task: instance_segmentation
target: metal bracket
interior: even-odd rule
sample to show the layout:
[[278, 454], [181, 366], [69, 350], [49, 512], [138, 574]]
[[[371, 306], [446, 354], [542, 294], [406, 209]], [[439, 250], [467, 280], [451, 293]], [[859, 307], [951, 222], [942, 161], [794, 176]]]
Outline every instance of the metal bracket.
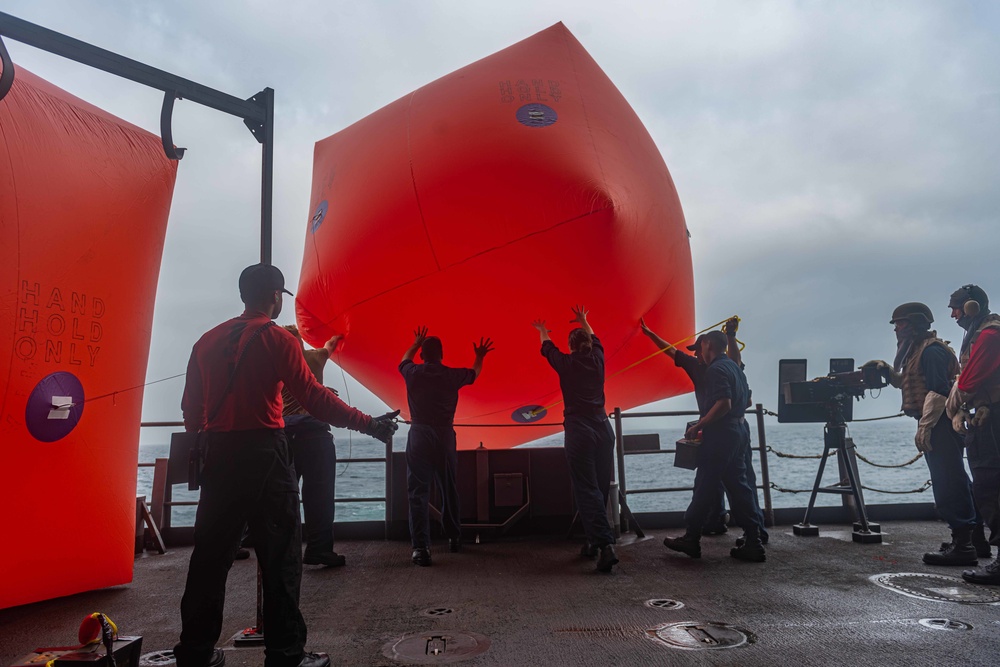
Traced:
[[[266, 87], [247, 101], [84, 42], [31, 23], [0, 11], [0, 32], [3, 36], [164, 92], [165, 96], [161, 112], [161, 136], [164, 152], [170, 160], [180, 160], [185, 149], [173, 147], [171, 121], [174, 100], [180, 98], [241, 118], [262, 147], [261, 208], [261, 262], [270, 263], [271, 253], [273, 186], [273, 118], [274, 90]], [[13, 79], [13, 69], [5, 50], [2, 51], [4, 68], [0, 75], [0, 90]]]
[[175, 147], [172, 136], [172, 116], [175, 99], [182, 99], [176, 91], [168, 90], [164, 94], [164, 98], [161, 110], [160, 126], [162, 145], [167, 158], [171, 160], [181, 160], [187, 148]]
[[[259, 143], [263, 144], [266, 140], [265, 133], [265, 122], [252, 120], [248, 118], [244, 118], [244, 123]], [[245, 100], [259, 106], [264, 106], [267, 93], [266, 89]]]
[[0, 72], [0, 101], [4, 98], [12, 86], [15, 74], [14, 66], [1, 37], [0, 38], [0, 63], [2, 63], [2, 72]]

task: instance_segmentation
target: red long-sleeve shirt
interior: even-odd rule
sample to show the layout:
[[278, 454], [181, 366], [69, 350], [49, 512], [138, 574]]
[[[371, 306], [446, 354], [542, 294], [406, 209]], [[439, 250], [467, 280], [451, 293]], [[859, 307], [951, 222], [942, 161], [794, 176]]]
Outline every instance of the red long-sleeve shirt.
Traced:
[[1000, 329], [992, 327], [983, 330], [972, 347], [969, 360], [959, 376], [958, 387], [960, 391], [973, 394], [986, 384], [1000, 372]]
[[203, 335], [194, 346], [188, 365], [186, 383], [181, 405], [186, 431], [235, 431], [266, 428], [283, 428], [281, 389], [283, 384], [313, 416], [332, 425], [362, 431], [368, 428], [371, 418], [346, 404], [316, 380], [305, 361], [300, 344], [293, 335], [279, 326], [269, 326], [250, 343], [217, 415], [208, 423], [209, 412], [215, 409], [225, 390], [238, 355], [254, 332], [271, 320], [265, 313], [247, 310], [243, 315], [223, 323]]

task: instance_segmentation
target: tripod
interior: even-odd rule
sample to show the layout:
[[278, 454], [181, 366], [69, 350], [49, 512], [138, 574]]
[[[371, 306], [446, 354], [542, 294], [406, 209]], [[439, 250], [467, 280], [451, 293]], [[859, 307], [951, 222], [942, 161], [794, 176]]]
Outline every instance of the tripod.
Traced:
[[[851, 396], [844, 394], [837, 394], [826, 404], [828, 420], [824, 428], [824, 450], [806, 511], [801, 523], [793, 526], [793, 533], [798, 536], [817, 536], [819, 531], [818, 527], [810, 523], [810, 518], [818, 493], [830, 493], [845, 496], [852, 495], [858, 519], [854, 524], [852, 538], [854, 542], [865, 543], [882, 543], [882, 537], [879, 524], [870, 522], [868, 519], [857, 472], [849, 457], [849, 449], [846, 437], [846, 425], [843, 414], [843, 401], [851, 401]], [[844, 485], [843, 480], [838, 484], [827, 487], [821, 487], [822, 478], [831, 450], [835, 450], [840, 459], [848, 483]]]

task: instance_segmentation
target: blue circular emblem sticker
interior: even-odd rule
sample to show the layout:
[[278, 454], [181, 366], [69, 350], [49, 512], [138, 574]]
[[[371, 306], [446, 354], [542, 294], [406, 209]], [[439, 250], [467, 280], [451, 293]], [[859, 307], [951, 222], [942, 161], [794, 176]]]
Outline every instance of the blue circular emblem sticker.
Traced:
[[328, 210], [328, 202], [325, 200], [319, 204], [310, 221], [310, 231], [314, 234], [324, 220]]
[[558, 120], [558, 116], [555, 110], [545, 104], [535, 103], [532, 103], [521, 106], [516, 112], [516, 119], [522, 124], [529, 127], [544, 127], [552, 125]]
[[25, 414], [25, 422], [30, 434], [39, 441], [46, 442], [57, 441], [70, 433], [81, 419], [84, 408], [84, 390], [78, 378], [69, 372], [60, 371], [48, 375], [37, 384], [28, 398]]

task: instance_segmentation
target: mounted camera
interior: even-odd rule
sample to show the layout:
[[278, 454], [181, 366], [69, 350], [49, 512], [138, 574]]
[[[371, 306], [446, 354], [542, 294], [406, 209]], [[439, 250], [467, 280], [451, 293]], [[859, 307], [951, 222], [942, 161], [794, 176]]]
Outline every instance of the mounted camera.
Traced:
[[[882, 543], [879, 525], [868, 520], [858, 474], [853, 442], [847, 436], [846, 422], [853, 421], [853, 398], [861, 399], [867, 390], [879, 389], [888, 385], [889, 367], [884, 364], [867, 364], [859, 370], [855, 370], [854, 359], [830, 359], [830, 371], [828, 375], [806, 381], [806, 360], [779, 360], [778, 422], [796, 422], [824, 423], [823, 438], [824, 448], [808, 505], [802, 522], [793, 526], [794, 535], [813, 536], [820, 534], [818, 527], [809, 523], [818, 493], [830, 493], [852, 498], [858, 520], [854, 525], [852, 538], [855, 542], [870, 543]], [[836, 453], [841, 482], [832, 486], [822, 486], [823, 475], [830, 453]]]
[[829, 421], [831, 409], [837, 409], [843, 421], [853, 421], [853, 403], [850, 398], [861, 399], [867, 390], [879, 389], [888, 385], [888, 379], [885, 371], [876, 366], [867, 366], [855, 371], [854, 359], [850, 358], [835, 358], [830, 360], [830, 373], [807, 381], [806, 359], [779, 360], [778, 422], [783, 423], [823, 423]]
[[876, 366], [867, 366], [860, 370], [846, 372], [834, 373], [802, 382], [789, 382], [783, 386], [785, 404], [820, 403], [828, 403], [832, 401], [841, 401], [851, 397], [861, 399], [868, 389], [877, 389], [887, 386], [887, 380]]

